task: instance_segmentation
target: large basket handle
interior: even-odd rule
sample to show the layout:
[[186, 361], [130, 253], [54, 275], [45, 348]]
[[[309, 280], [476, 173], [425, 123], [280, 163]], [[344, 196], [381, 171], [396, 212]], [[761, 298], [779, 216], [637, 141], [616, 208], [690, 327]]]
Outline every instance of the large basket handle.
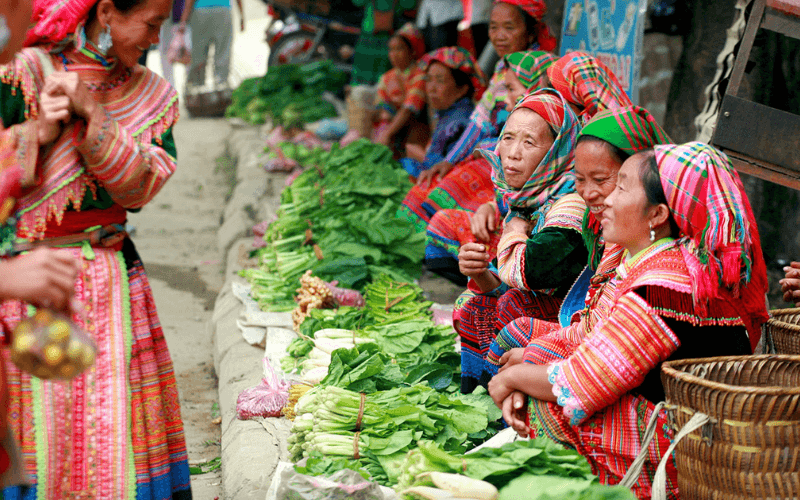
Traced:
[[[711, 420], [710, 416], [697, 411], [676, 435], [672, 443], [663, 456], [657, 468], [652, 487], [652, 500], [667, 500], [666, 481], [666, 465], [679, 442], [686, 436], [708, 424]], [[641, 450], [622, 479], [620, 484], [630, 489], [636, 482], [641, 474], [642, 469], [647, 458], [649, 446], [655, 435], [659, 412], [667, 406], [664, 402], [660, 402], [656, 406], [647, 426], [643, 437]]]

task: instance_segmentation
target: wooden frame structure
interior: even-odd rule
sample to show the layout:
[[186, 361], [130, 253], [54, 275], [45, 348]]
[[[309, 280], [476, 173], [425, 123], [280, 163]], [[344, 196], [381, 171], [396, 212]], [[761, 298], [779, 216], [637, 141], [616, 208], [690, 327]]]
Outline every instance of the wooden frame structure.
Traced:
[[741, 85], [757, 31], [760, 27], [800, 40], [800, 0], [754, 0], [754, 4], [745, 30], [721, 107], [711, 142], [729, 156], [737, 170], [781, 185], [800, 190], [800, 116], [747, 100], [737, 95]]

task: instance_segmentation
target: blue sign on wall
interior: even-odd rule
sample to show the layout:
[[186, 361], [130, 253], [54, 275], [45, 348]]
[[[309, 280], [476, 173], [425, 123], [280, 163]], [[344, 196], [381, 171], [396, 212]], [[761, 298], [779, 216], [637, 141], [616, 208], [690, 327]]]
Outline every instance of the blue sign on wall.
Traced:
[[638, 103], [638, 94], [643, 45], [644, 26], [647, 0], [566, 0], [564, 14], [564, 25], [562, 30], [561, 55], [577, 50], [592, 54], [612, 70], [634, 103]]

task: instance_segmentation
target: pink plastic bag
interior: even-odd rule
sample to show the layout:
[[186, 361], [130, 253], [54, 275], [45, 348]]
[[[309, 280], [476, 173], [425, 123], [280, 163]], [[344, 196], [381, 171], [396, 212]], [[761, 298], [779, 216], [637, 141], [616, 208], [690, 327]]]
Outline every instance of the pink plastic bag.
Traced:
[[191, 61], [191, 32], [189, 27], [187, 25], [185, 33], [178, 30], [178, 26], [173, 27], [172, 38], [167, 50], [167, 58], [169, 62], [173, 64], [177, 63], [179, 64], [190, 65]]
[[243, 390], [238, 397], [236, 407], [238, 419], [244, 420], [256, 417], [280, 417], [282, 408], [286, 405], [289, 396], [288, 391], [290, 384], [278, 377], [265, 355], [263, 359], [263, 377], [260, 385]]

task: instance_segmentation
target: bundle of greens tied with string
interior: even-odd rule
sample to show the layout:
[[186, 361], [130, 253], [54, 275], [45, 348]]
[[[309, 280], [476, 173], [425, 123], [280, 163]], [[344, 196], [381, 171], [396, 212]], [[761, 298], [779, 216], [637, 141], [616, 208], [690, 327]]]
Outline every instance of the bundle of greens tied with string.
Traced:
[[411, 185], [407, 175], [394, 160], [389, 149], [362, 139], [342, 148], [334, 147], [323, 165], [308, 169], [300, 175], [282, 192], [278, 218], [269, 227], [264, 237], [267, 246], [254, 252], [260, 263], [259, 268], [240, 272], [252, 285], [252, 296], [265, 311], [288, 311], [294, 307], [293, 297], [301, 276], [308, 270], [326, 281], [338, 281], [339, 285], [360, 290], [381, 273], [399, 281], [410, 282], [419, 277], [426, 235], [414, 231], [410, 223], [394, 216]]

